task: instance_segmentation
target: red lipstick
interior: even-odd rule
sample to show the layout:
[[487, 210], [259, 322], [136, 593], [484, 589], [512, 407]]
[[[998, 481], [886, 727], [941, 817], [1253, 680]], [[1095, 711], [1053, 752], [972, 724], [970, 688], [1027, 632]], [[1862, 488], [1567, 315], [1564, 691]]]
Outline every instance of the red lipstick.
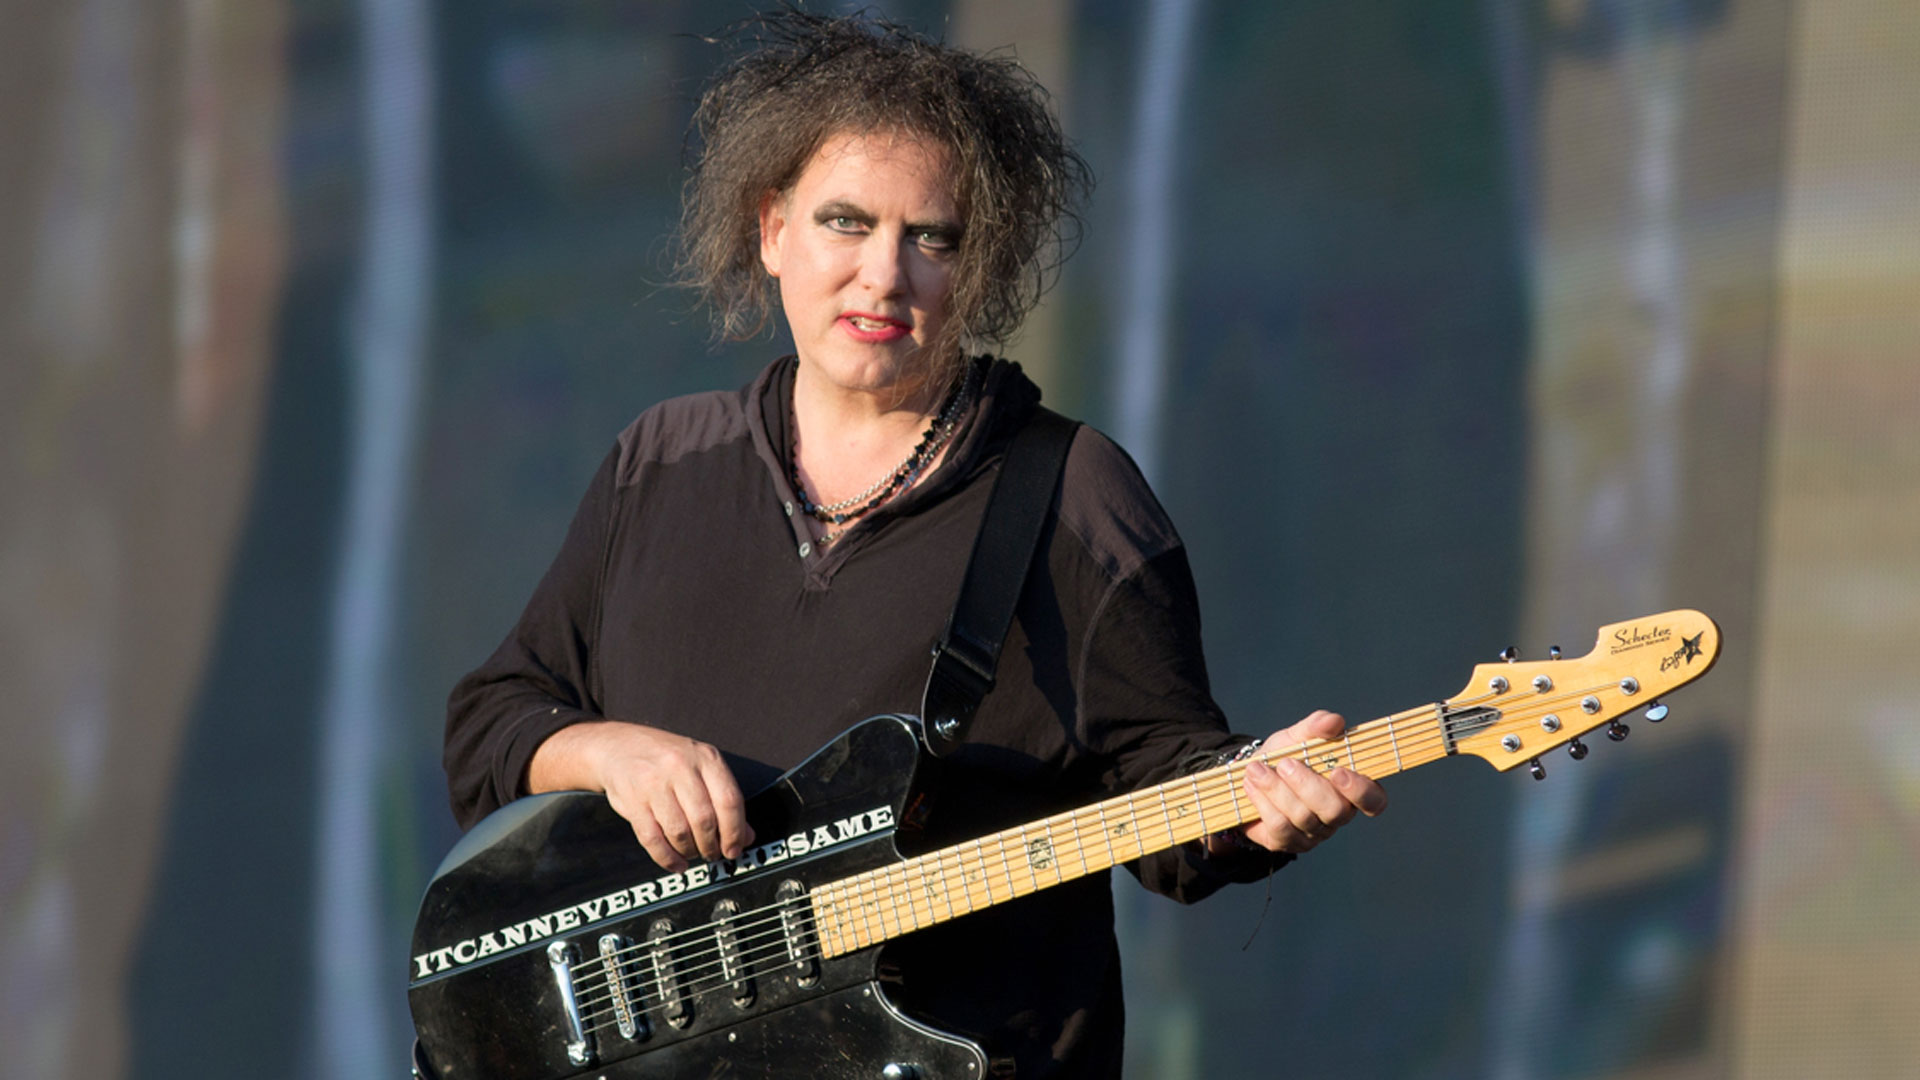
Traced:
[[900, 320], [863, 312], [846, 312], [837, 318], [837, 324], [855, 340], [864, 343], [883, 343], [897, 340], [911, 335], [911, 326]]

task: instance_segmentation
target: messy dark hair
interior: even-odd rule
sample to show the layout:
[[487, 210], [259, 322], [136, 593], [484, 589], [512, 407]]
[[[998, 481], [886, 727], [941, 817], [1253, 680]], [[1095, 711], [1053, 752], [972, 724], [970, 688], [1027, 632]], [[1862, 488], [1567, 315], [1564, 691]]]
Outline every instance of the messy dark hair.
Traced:
[[719, 337], [745, 339], [765, 330], [775, 311], [775, 289], [759, 260], [759, 211], [765, 197], [787, 193], [820, 147], [835, 134], [895, 131], [927, 139], [948, 149], [961, 219], [944, 340], [929, 343], [935, 360], [957, 359], [961, 344], [1006, 342], [1037, 302], [1080, 237], [1077, 207], [1091, 189], [1091, 171], [1062, 134], [1043, 87], [1011, 57], [978, 55], [935, 42], [903, 27], [865, 15], [829, 17], [784, 7], [737, 24], [714, 39], [732, 54], [707, 85], [692, 119], [676, 278], [708, 301]]

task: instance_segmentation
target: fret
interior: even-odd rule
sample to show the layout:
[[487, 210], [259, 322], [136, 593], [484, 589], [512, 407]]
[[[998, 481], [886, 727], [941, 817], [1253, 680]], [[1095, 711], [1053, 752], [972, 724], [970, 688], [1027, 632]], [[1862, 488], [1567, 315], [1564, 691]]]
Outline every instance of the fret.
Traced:
[[1154, 789], [1160, 801], [1161, 815], [1166, 824], [1168, 833], [1166, 846], [1170, 847], [1178, 842], [1170, 809], [1166, 797], [1164, 786]]
[[1200, 824], [1200, 833], [1202, 838], [1211, 834], [1207, 826], [1203, 798], [1199, 785], [1198, 776], [1194, 774], [1189, 776], [1190, 783]]
[[1082, 810], [1075, 813], [1073, 817], [1075, 847], [1080, 860], [1082, 876], [1090, 876], [1094, 871], [1087, 857], [1084, 823], [1080, 820], [1086, 812]]
[[987, 860], [983, 843], [985, 837], [972, 841], [975, 853], [975, 862], [981, 869], [981, 877], [982, 885], [987, 894], [987, 905], [982, 906], [989, 906], [1000, 903], [1002, 899], [994, 895], [993, 888], [993, 875], [987, 868]]
[[915, 909], [915, 922], [917, 928], [931, 925], [941, 920], [938, 915], [939, 891], [934, 874], [936, 867], [933, 861], [928, 859], [913, 859], [909, 864], [914, 868], [910, 875], [918, 905]]
[[1106, 848], [1109, 866], [1119, 866], [1121, 861], [1115, 853], [1112, 843], [1112, 836], [1107, 822], [1106, 813], [1107, 800], [1095, 804], [1101, 836]]
[[1042, 888], [1038, 872], [1046, 866], [1045, 853], [1048, 849], [1048, 842], [1044, 836], [1039, 840], [1032, 839], [1030, 833], [1023, 830], [1019, 837], [1021, 842], [1020, 857], [1035, 892]]
[[918, 904], [920, 889], [915, 880], [915, 865], [911, 862], [899, 863], [899, 881], [895, 890], [900, 898], [894, 905], [897, 920], [900, 916], [899, 907], [903, 901], [906, 909], [906, 917], [900, 920], [903, 933], [926, 925], [920, 918]]
[[[862, 912], [863, 928], [867, 943], [871, 944], [886, 940], [884, 913], [879, 908], [874, 893], [875, 875], [871, 872], [860, 875], [856, 896]], [[878, 932], [874, 929], [877, 921]]]
[[1238, 764], [1239, 775], [1235, 776], [1233, 764], [1227, 767], [1227, 780], [1233, 801], [1235, 815], [1241, 825], [1248, 823], [1258, 818], [1258, 812], [1244, 797], [1244, 776], [1246, 763], [1242, 762]]
[[[984, 903], [976, 902], [973, 897], [973, 884], [977, 878], [985, 888], [986, 876], [984, 865], [979, 858], [979, 848], [977, 842], [974, 846], [974, 854], [971, 858], [963, 854], [957, 855], [962, 869], [968, 911], [972, 911], [992, 905], [993, 901], [990, 888], [986, 888], [987, 898]], [[961, 849], [957, 847], [956, 852]]]
[[1007, 851], [1007, 842], [1003, 833], [1000, 840], [996, 845], [1002, 867], [1002, 872], [1005, 877], [1010, 898], [1021, 895], [1014, 883], [1013, 874]]
[[1144, 854], [1144, 848], [1139, 838], [1139, 814], [1136, 803], [1135, 793], [1129, 792], [1124, 797], [1126, 804], [1126, 813], [1118, 828], [1124, 839], [1124, 848], [1132, 853], [1124, 857], [1129, 860]]
[[944, 921], [938, 910], [944, 896], [942, 883], [937, 873], [939, 869], [936, 859], [920, 858], [912, 861], [918, 871], [918, 889], [925, 906], [925, 918], [919, 925], [923, 927]]
[[[942, 897], [946, 904], [949, 919], [955, 918], [964, 912], [956, 910], [953, 900], [953, 883], [949, 880], [953, 870], [958, 869], [960, 876], [959, 886], [964, 890], [966, 885], [965, 866], [957, 859], [953, 859], [954, 866], [949, 869], [948, 862], [952, 855], [951, 850], [940, 853]], [[972, 910], [969, 902], [965, 910]]]
[[[880, 940], [887, 940], [904, 932], [899, 921], [897, 903], [891, 898], [890, 878], [896, 867], [891, 866], [874, 872], [869, 891], [882, 936]], [[890, 926], [889, 915], [894, 916]]]
[[1395, 768], [1397, 772], [1405, 769], [1397, 743], [1396, 724], [1392, 718], [1387, 718], [1383, 722], [1388, 735], [1395, 759]]

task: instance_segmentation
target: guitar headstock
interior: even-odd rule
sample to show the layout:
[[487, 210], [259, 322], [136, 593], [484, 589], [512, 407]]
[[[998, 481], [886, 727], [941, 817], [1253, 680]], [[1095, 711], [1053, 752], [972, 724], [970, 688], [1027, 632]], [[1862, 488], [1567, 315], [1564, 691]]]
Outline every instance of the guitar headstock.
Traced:
[[1666, 716], [1658, 697], [1700, 677], [1714, 665], [1721, 647], [1717, 624], [1701, 612], [1681, 609], [1601, 627], [1594, 650], [1582, 658], [1479, 664], [1465, 690], [1444, 703], [1446, 725], [1455, 751], [1480, 755], [1502, 771], [1532, 763], [1535, 777], [1542, 776], [1537, 757], [1565, 744], [1576, 759], [1586, 755], [1579, 737], [1605, 725], [1614, 740], [1625, 738], [1626, 728], [1617, 718], [1644, 707], [1655, 723]]

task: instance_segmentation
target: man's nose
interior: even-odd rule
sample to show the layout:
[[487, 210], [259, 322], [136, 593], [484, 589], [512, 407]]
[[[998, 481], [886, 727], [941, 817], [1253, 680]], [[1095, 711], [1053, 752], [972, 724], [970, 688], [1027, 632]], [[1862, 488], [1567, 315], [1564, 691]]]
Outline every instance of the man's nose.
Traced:
[[906, 288], [908, 251], [902, 238], [888, 235], [886, 230], [876, 230], [863, 246], [860, 276], [861, 284], [882, 297], [902, 294]]

